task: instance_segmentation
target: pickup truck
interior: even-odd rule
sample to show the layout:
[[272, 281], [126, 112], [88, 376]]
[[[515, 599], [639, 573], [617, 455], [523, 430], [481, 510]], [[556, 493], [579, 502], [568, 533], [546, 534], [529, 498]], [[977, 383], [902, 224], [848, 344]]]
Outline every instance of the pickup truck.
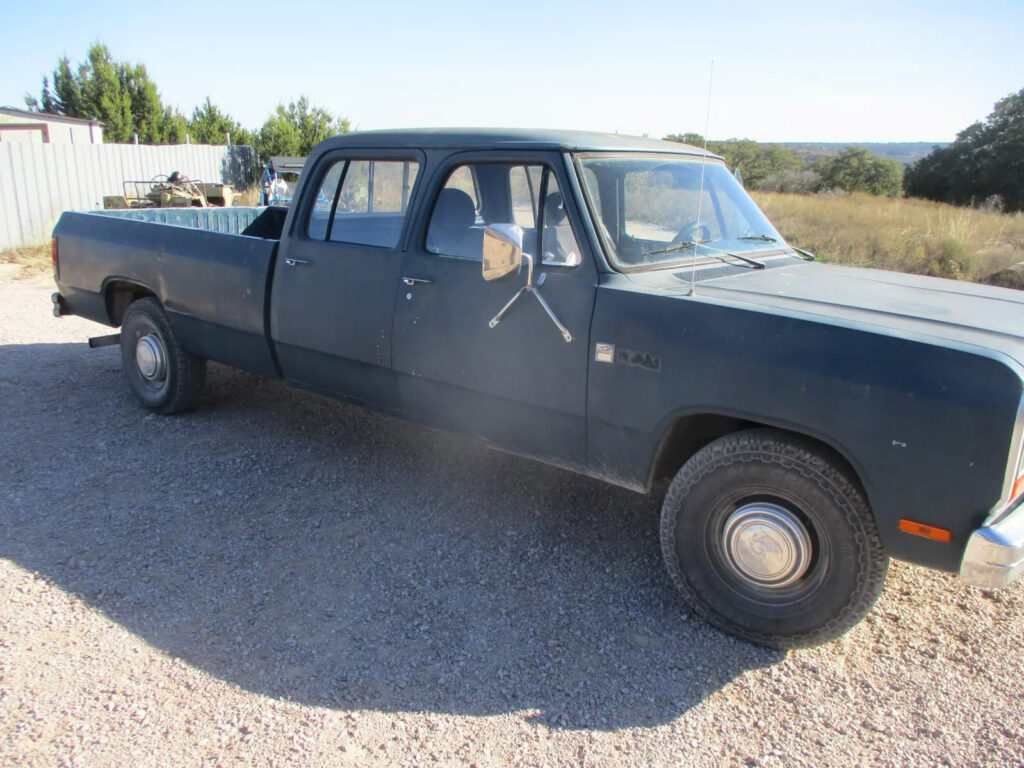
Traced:
[[1010, 583], [1024, 571], [1024, 298], [1014, 290], [820, 263], [784, 241], [717, 156], [683, 144], [597, 133], [520, 130], [359, 131], [326, 140], [311, 152], [289, 208], [65, 213], [54, 230], [55, 314], [76, 314], [121, 330], [91, 343], [119, 343], [127, 384], [146, 408], [165, 415], [196, 407], [208, 359], [284, 380], [297, 387], [480, 439], [496, 447], [641, 492], [665, 491], [660, 524], [661, 549], [672, 581], [698, 614], [725, 631], [759, 644], [789, 649], [838, 638], [867, 614], [882, 588], [891, 556], [956, 574], [969, 584], [992, 588]]

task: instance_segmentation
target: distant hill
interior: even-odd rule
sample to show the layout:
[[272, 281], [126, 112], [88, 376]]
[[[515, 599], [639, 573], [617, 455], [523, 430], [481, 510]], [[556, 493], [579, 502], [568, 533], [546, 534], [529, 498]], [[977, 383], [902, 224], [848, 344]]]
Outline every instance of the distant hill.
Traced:
[[948, 146], [949, 142], [888, 142], [882, 143], [860, 142], [828, 143], [794, 142], [782, 142], [781, 146], [788, 148], [808, 162], [812, 161], [820, 157], [836, 154], [850, 146], [864, 148], [877, 155], [897, 161], [904, 165], [908, 165], [927, 155], [937, 146], [943, 147]]

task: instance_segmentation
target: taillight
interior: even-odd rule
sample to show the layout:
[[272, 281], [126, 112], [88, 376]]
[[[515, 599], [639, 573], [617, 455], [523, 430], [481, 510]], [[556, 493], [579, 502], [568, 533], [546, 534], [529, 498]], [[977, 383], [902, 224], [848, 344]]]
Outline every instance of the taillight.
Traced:
[[57, 237], [52, 237], [52, 256], [54, 275], [55, 279], [59, 279], [58, 245], [58, 241]]

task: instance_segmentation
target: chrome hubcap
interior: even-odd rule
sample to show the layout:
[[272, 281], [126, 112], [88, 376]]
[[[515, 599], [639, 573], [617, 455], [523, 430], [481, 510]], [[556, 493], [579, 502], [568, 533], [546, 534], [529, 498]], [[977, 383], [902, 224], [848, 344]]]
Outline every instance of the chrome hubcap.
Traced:
[[148, 381], [155, 382], [160, 381], [166, 378], [166, 356], [163, 344], [159, 338], [151, 333], [141, 337], [136, 344], [135, 356], [137, 368], [142, 377]]
[[762, 588], [779, 589], [793, 584], [805, 574], [810, 564], [812, 553], [812, 545], [807, 529], [793, 513], [781, 506], [764, 502], [756, 502], [741, 507], [731, 514], [726, 521], [722, 535], [722, 544], [728, 563], [735, 575], [748, 584]]

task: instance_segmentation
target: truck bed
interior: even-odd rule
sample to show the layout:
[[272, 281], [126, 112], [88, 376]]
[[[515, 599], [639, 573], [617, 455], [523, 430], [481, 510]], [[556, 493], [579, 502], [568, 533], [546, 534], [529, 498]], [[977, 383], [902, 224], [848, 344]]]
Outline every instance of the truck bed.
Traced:
[[216, 209], [157, 209], [63, 214], [54, 231], [60, 254], [75, 256], [60, 261], [58, 287], [71, 312], [114, 327], [121, 321], [111, 300], [114, 291], [132, 286], [159, 298], [180, 341], [190, 352], [262, 374], [278, 375], [266, 331], [266, 300], [283, 217], [273, 209], [224, 208]]

